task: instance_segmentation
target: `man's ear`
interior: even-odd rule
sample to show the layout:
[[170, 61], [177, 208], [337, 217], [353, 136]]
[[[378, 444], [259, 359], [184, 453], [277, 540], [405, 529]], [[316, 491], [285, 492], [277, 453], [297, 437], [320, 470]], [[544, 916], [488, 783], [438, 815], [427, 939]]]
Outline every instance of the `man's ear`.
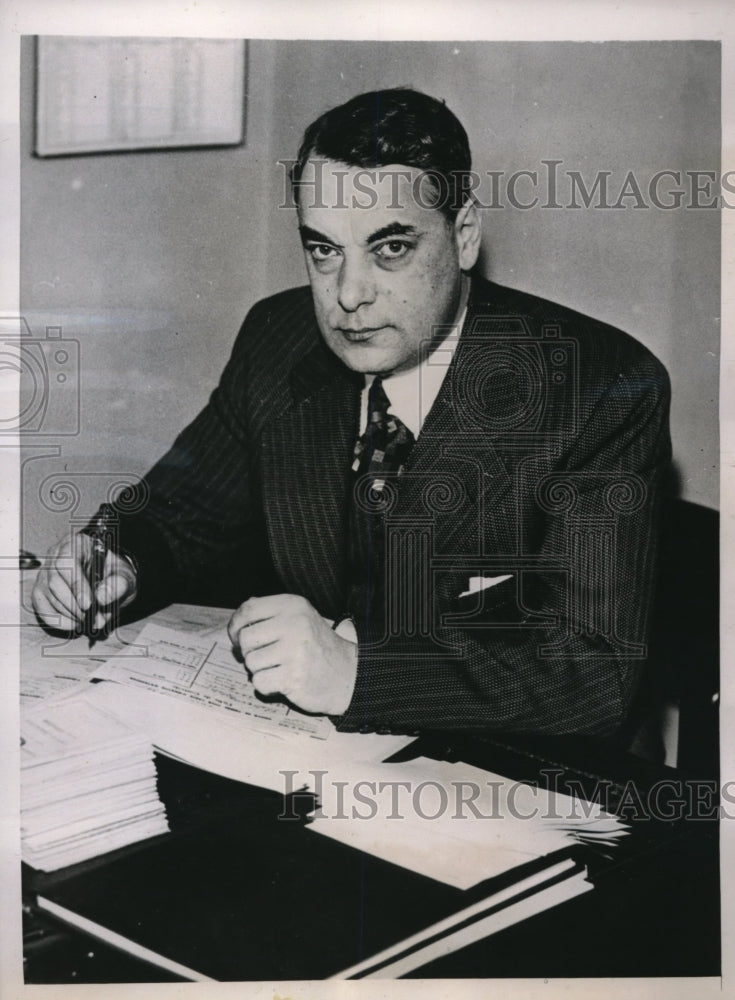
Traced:
[[477, 261], [481, 242], [481, 223], [476, 203], [472, 197], [468, 197], [466, 201], [458, 213], [454, 223], [455, 237], [457, 241], [460, 267], [465, 271], [470, 271]]

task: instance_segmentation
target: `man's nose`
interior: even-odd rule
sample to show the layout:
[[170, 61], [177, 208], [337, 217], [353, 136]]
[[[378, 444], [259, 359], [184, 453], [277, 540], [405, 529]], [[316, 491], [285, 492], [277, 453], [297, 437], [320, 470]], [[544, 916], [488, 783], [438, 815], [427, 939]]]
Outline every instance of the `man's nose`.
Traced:
[[344, 260], [340, 269], [338, 280], [338, 300], [341, 307], [347, 312], [354, 312], [361, 306], [373, 302], [375, 298], [375, 285], [370, 270], [369, 262]]

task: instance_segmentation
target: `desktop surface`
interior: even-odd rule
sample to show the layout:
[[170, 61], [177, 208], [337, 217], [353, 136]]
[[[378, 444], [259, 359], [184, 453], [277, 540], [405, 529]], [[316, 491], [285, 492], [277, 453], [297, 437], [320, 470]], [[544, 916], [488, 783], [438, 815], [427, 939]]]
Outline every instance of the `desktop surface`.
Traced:
[[[280, 794], [221, 778], [165, 757], [158, 757], [159, 791], [169, 813], [171, 833], [50, 874], [24, 869], [25, 898], [32, 912], [39, 895], [206, 977], [222, 981], [316, 979], [334, 974], [481, 897], [487, 886], [461, 891], [309, 832], [302, 821], [281, 819], [285, 802]], [[425, 965], [410, 976], [448, 978], [623, 976], [717, 976], [720, 968], [717, 820], [710, 819], [662, 821], [648, 818], [635, 823], [632, 835], [612, 852], [582, 848], [595, 890]], [[544, 742], [518, 748], [459, 736], [453, 752], [495, 770], [527, 772], [540, 760]], [[96, 942], [94, 970], [87, 967], [88, 982], [173, 981], [183, 977], [121, 958], [120, 953]], [[58, 948], [28, 954], [26, 982], [80, 982], [80, 961], [60, 962]], [[614, 786], [620, 788], [626, 764], [642, 792], [670, 773], [620, 755], [608, 756], [609, 767], [618, 767]], [[444, 736], [416, 745], [424, 752], [451, 751], [451, 740]], [[63, 945], [71, 956], [85, 952], [77, 930]], [[543, 761], [558, 763], [559, 745], [552, 742]]]

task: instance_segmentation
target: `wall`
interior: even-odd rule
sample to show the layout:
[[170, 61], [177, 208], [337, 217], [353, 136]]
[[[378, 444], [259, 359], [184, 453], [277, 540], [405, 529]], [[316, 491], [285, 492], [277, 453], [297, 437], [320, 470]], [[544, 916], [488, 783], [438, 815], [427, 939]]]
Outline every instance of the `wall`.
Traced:
[[[325, 108], [373, 86], [412, 85], [445, 99], [467, 126], [477, 170], [545, 172], [541, 160], [561, 159], [558, 201], [569, 204], [565, 170], [580, 170], [589, 187], [599, 169], [610, 171], [610, 202], [615, 202], [628, 170], [645, 183], [657, 170], [719, 169], [719, 47], [714, 43], [463, 43], [251, 42], [249, 48], [247, 139], [243, 148], [42, 159], [32, 157], [33, 52], [29, 39], [24, 41], [22, 92], [22, 304], [36, 337], [53, 324], [81, 343], [82, 433], [64, 440], [62, 455], [27, 463], [26, 537], [30, 544], [43, 549], [60, 524], [32, 500], [46, 476], [63, 472], [142, 472], [208, 397], [246, 308], [263, 295], [306, 280], [292, 210], [281, 208], [284, 170], [275, 161], [294, 156], [304, 126]], [[674, 388], [672, 423], [680, 491], [686, 498], [717, 507], [717, 379], [719, 295], [719, 216], [715, 210], [634, 208], [630, 197], [621, 209], [519, 209], [508, 206], [484, 211], [484, 272], [494, 279], [552, 298], [628, 330], [653, 349], [669, 368]], [[519, 183], [519, 198], [530, 197], [530, 184]]]
[[[21, 306], [35, 337], [43, 338], [48, 325], [62, 325], [64, 337], [78, 340], [81, 358], [80, 372], [81, 434], [53, 440], [63, 448], [61, 456], [45, 459], [42, 452], [30, 452], [24, 466], [25, 544], [39, 552], [65, 529], [65, 513], [54, 516], [55, 502], [49, 495], [47, 476], [72, 477], [84, 495], [75, 515], [84, 516], [97, 505], [98, 493], [121, 473], [140, 476], [203, 405], [215, 384], [245, 312], [267, 286], [264, 242], [267, 202], [264, 192], [270, 159], [274, 86], [272, 45], [255, 43], [249, 48], [247, 130], [244, 147], [99, 155], [40, 159], [33, 156], [33, 42], [23, 39], [21, 103], [22, 107]], [[47, 507], [39, 509], [39, 493]]]

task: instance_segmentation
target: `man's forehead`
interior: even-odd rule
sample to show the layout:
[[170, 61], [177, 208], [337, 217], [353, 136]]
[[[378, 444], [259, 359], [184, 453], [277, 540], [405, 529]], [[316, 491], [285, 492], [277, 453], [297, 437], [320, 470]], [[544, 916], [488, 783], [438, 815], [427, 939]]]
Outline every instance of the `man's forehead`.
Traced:
[[299, 217], [301, 225], [332, 238], [349, 233], [353, 239], [368, 242], [378, 233], [382, 235], [396, 235], [412, 229], [416, 231], [443, 224], [443, 215], [434, 207], [435, 195], [428, 177], [423, 171], [402, 164], [394, 164], [372, 168], [357, 167], [335, 161], [315, 158], [307, 161], [300, 179], [298, 197]]
[[417, 209], [429, 211], [434, 209], [436, 200], [434, 185], [431, 175], [423, 170], [400, 163], [394, 163], [378, 167], [357, 167], [334, 160], [316, 158], [307, 160], [298, 182], [298, 203], [303, 208], [345, 208], [360, 207], [366, 210], [373, 208], [384, 208], [396, 211], [408, 211]]

